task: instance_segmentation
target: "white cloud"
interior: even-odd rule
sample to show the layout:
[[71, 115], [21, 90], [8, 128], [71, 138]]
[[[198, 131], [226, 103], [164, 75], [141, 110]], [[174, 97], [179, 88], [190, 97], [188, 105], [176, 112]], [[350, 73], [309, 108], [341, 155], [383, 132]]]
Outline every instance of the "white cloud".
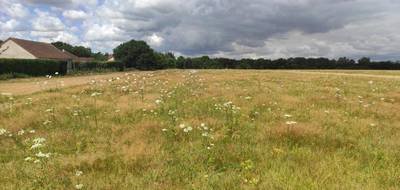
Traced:
[[39, 11], [41, 10], [36, 10], [36, 17], [32, 22], [32, 30], [37, 31], [45, 31], [43, 32], [52, 31], [63, 31], [65, 28], [65, 26], [63, 22], [56, 16], [54, 16], [47, 12]]
[[80, 10], [68, 10], [63, 12], [63, 16], [68, 19], [75, 20], [79, 20], [86, 19], [88, 16], [84, 11]]
[[162, 37], [157, 35], [158, 34], [153, 34], [153, 35], [146, 37], [146, 40], [149, 45], [153, 47], [160, 47], [162, 44], [164, 40]]

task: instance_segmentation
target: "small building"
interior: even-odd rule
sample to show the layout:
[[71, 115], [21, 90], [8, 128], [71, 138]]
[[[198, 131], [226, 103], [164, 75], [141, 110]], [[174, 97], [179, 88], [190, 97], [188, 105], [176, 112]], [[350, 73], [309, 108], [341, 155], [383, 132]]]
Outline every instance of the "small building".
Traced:
[[0, 59], [36, 59], [51, 60], [55, 60], [71, 62], [72, 58], [51, 44], [47, 43], [25, 40], [14, 38], [10, 38], [1, 44], [0, 49]]
[[114, 56], [112, 54], [107, 57], [107, 62], [114, 62], [115, 60]]

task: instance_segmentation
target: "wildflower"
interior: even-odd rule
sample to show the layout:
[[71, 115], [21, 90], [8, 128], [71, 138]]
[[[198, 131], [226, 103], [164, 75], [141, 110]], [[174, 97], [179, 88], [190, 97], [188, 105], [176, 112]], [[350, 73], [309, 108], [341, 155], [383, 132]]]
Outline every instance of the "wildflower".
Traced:
[[37, 160], [37, 159], [33, 162], [36, 163], [40, 163], [40, 160]]
[[287, 121], [286, 124], [289, 125], [294, 125], [298, 123], [294, 121], [293, 121]]
[[44, 145], [40, 143], [36, 143], [32, 145], [30, 149], [35, 149], [41, 147], [45, 146]]
[[91, 97], [94, 97], [99, 96], [103, 93], [95, 92], [91, 94]]
[[251, 100], [253, 98], [249, 96], [248, 96], [244, 98], [246, 99], [244, 100]]
[[190, 127], [185, 128], [184, 131], [186, 133], [188, 133], [193, 130], [193, 128], [189, 126]]
[[178, 126], [182, 129], [185, 128], [185, 124], [181, 124]]
[[75, 172], [75, 176], [79, 176], [78, 177], [82, 175], [84, 173], [82, 171], [78, 170]]
[[51, 121], [49, 120], [47, 120], [43, 122], [43, 125], [47, 125], [51, 123]]
[[59, 75], [59, 72], [55, 72], [55, 75]]
[[18, 136], [19, 136], [23, 135], [25, 132], [22, 128], [19, 132], [18, 130], [18, 134], [17, 132]]
[[176, 111], [172, 110], [169, 110], [168, 113], [168, 115], [175, 115]]
[[293, 117], [293, 116], [289, 114], [285, 114], [284, 116], [285, 118], [289, 118]]
[[32, 161], [34, 159], [31, 157], [27, 157], [23, 160], [28, 161]]
[[35, 155], [37, 156], [35, 157], [44, 158], [49, 158], [51, 154], [52, 153], [42, 153], [41, 151]]
[[79, 184], [75, 185], [75, 188], [79, 190], [80, 189], [82, 189], [84, 185], [82, 184]]
[[12, 96], [12, 93], [1, 93], [2, 96]]
[[36, 132], [35, 130], [30, 130], [29, 133], [32, 134]]
[[41, 143], [43, 143], [47, 140], [44, 138], [40, 138], [42, 137], [38, 138], [36, 138], [32, 141], [36, 144]]
[[7, 132], [7, 130], [2, 128], [0, 130], [0, 136], [6, 134]]
[[164, 132], [168, 131], [169, 130], [165, 128], [161, 130], [163, 131]]
[[161, 104], [162, 102], [163, 101], [158, 99], [154, 102], [157, 104]]
[[373, 127], [378, 126], [376, 124], [372, 123], [371, 122], [370, 126]]

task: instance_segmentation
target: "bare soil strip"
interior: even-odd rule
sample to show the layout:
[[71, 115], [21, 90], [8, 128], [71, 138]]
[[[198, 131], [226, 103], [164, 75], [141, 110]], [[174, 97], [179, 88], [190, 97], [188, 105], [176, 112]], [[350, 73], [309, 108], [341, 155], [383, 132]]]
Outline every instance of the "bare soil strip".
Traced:
[[25, 95], [30, 94], [41, 91], [53, 89], [58, 88], [63, 88], [76, 86], [88, 84], [92, 80], [102, 80], [120, 76], [124, 73], [111, 73], [109, 74], [105, 74], [85, 76], [67, 77], [53, 78], [49, 79], [45, 78], [20, 79], [12, 80], [8, 81], [0, 82], [0, 94], [4, 94], [4, 93], [8, 94], [17, 95]]
[[388, 75], [371, 74], [353, 73], [349, 73], [331, 72], [311, 71], [300, 71], [296, 70], [298, 71], [287, 71], [285, 72], [294, 73], [311, 74], [326, 75], [341, 76], [358, 77], [374, 78], [391, 79], [400, 79], [400, 76]]

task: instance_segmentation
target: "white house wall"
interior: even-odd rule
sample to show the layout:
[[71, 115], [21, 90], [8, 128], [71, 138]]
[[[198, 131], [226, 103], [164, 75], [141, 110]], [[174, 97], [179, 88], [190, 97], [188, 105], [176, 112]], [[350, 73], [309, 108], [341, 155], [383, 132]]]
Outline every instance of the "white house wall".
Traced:
[[1, 58], [14, 59], [35, 59], [37, 58], [23, 48], [11, 40], [10, 40], [1, 45], [0, 50], [0, 60]]

